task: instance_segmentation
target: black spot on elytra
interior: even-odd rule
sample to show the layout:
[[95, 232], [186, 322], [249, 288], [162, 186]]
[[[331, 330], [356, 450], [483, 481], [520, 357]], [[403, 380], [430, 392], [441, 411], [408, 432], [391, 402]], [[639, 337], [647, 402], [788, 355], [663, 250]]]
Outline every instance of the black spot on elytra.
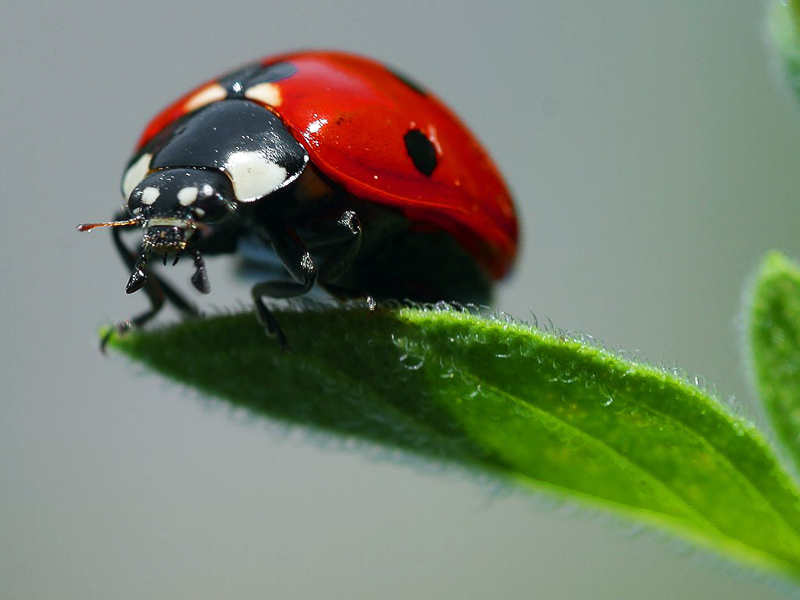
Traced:
[[286, 62], [280, 62], [265, 66], [263, 66], [258, 62], [247, 65], [220, 78], [217, 82], [227, 91], [228, 97], [243, 97], [245, 90], [262, 83], [273, 83], [289, 78], [298, 70], [293, 64]]
[[427, 176], [431, 176], [437, 165], [437, 159], [435, 147], [431, 141], [418, 129], [410, 129], [404, 136], [404, 140], [407, 152], [417, 170]]
[[396, 70], [389, 68], [387, 68], [391, 74], [395, 76], [398, 80], [411, 89], [417, 93], [424, 96], [428, 93], [422, 86], [415, 81], [404, 74]]

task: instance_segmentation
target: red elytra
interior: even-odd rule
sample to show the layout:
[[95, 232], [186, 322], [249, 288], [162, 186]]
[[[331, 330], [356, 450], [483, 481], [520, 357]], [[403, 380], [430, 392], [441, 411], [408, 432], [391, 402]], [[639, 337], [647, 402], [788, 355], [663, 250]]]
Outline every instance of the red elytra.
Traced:
[[[518, 224], [510, 194], [494, 163], [476, 138], [440, 100], [375, 61], [359, 56], [338, 52], [308, 51], [274, 56], [260, 61], [263, 66], [285, 62], [297, 68], [291, 76], [271, 84], [277, 93], [271, 102], [258, 102], [279, 117], [296, 140], [303, 145], [313, 165], [356, 197], [400, 209], [417, 230], [443, 230], [449, 234], [497, 280], [507, 274], [516, 256], [518, 240]], [[199, 107], [197, 100], [201, 91], [214, 86], [216, 79], [194, 89], [166, 108], [149, 123], [137, 145], [138, 150], [173, 121]], [[420, 172], [409, 159], [403, 136], [411, 129], [418, 129], [432, 142], [436, 153], [436, 165], [430, 175]]]

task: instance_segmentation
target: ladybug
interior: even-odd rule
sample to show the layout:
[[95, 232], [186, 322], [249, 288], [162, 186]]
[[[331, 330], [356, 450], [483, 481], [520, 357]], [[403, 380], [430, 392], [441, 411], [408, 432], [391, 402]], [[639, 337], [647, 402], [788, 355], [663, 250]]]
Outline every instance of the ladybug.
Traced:
[[[507, 274], [517, 251], [518, 227], [511, 196], [491, 158], [472, 134], [444, 104], [424, 88], [388, 67], [365, 57], [334, 51], [307, 51], [264, 58], [201, 85], [168, 106], [147, 125], [123, 174], [122, 191], [126, 206], [112, 221], [79, 225], [81, 231], [111, 226], [115, 248], [132, 272], [126, 287], [127, 294], [143, 288], [150, 301], [150, 309], [117, 325], [119, 332], [146, 324], [168, 301], [186, 315], [197, 316], [199, 311], [150, 266], [156, 257], [176, 263], [185, 254], [194, 262], [193, 286], [202, 293], [210, 292], [203, 256], [239, 251], [246, 259], [255, 260], [254, 248], [272, 252], [282, 265], [283, 274], [254, 285], [252, 295], [260, 322], [285, 348], [287, 341], [264, 299], [302, 296], [318, 284], [336, 298], [398, 299], [488, 303], [492, 282]], [[121, 238], [122, 229], [144, 228], [138, 251], [133, 252]]]

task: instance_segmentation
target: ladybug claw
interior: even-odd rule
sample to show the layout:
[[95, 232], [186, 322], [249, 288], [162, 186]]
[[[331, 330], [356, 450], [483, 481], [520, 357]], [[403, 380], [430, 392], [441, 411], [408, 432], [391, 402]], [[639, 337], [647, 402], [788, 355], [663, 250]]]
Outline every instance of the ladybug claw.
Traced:
[[132, 323], [127, 319], [119, 322], [113, 327], [108, 329], [101, 339], [100, 346], [100, 350], [103, 355], [107, 354], [106, 348], [111, 338], [115, 335], [122, 336], [124, 335], [133, 329]]
[[100, 344], [100, 350], [103, 355], [107, 355], [107, 350], [106, 352], [107, 345], [110, 339], [114, 332], [114, 329], [110, 329], [102, 336]]
[[274, 316], [264, 304], [261, 299], [256, 299], [255, 303], [256, 307], [256, 313], [258, 321], [262, 325], [267, 336], [271, 338], [275, 338], [284, 352], [290, 351], [290, 349], [287, 338]]
[[270, 323], [263, 324], [267, 336], [277, 341], [283, 353], [290, 352], [292, 351], [288, 343], [288, 339], [273, 317]]

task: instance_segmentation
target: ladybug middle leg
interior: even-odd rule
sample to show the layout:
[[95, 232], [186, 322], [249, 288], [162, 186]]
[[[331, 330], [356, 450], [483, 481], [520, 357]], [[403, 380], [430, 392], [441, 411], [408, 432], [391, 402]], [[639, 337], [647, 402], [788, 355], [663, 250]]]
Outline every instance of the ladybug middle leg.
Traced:
[[286, 298], [299, 296], [308, 292], [319, 279], [323, 284], [334, 279], [352, 263], [360, 248], [362, 239], [362, 229], [356, 213], [352, 211], [345, 211], [335, 220], [309, 226], [312, 233], [315, 248], [323, 250], [324, 257], [318, 267], [307, 246], [295, 230], [280, 219], [270, 219], [263, 223], [262, 237], [267, 237], [279, 258], [295, 281], [269, 281], [256, 284], [251, 291], [259, 320], [266, 328], [268, 334], [276, 337], [282, 348], [288, 348], [288, 342], [276, 319], [264, 302], [263, 298]]
[[284, 298], [302, 295], [312, 288], [318, 276], [317, 268], [305, 244], [291, 227], [280, 221], [276, 222], [271, 219], [263, 225], [263, 231], [260, 231], [262, 237], [267, 237], [278, 257], [295, 281], [270, 281], [258, 283], [252, 287], [251, 292], [259, 321], [265, 326], [268, 334], [276, 337], [282, 348], [288, 348], [287, 339], [274, 316], [264, 302], [263, 297]]
[[332, 228], [330, 222], [316, 231], [322, 246], [326, 248], [326, 257], [320, 267], [320, 281], [324, 284], [334, 281], [351, 265], [361, 247], [363, 236], [363, 232], [357, 214], [351, 210], [347, 210], [334, 222]]

